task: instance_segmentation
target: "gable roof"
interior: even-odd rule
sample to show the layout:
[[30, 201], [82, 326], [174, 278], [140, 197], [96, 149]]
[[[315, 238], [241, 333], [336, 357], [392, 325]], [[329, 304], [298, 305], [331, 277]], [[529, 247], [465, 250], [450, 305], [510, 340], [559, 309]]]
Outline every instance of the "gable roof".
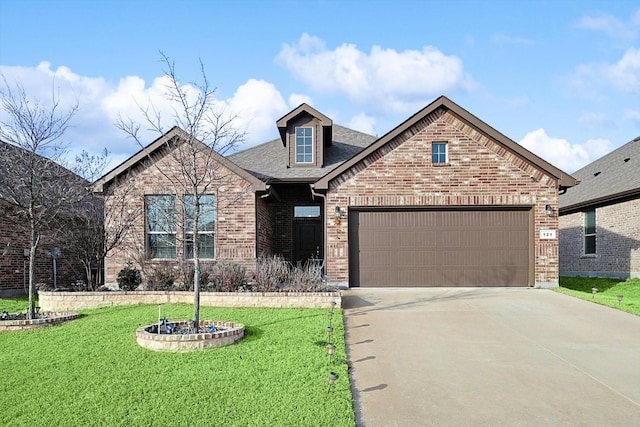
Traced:
[[317, 110], [305, 103], [303, 103], [276, 121], [283, 145], [286, 146], [286, 136], [288, 124], [289, 121], [304, 113], [308, 114], [319, 120], [323, 129], [325, 145], [329, 146], [332, 142], [332, 127], [333, 123], [331, 119]]
[[315, 188], [321, 190], [328, 190], [329, 182], [391, 141], [395, 138], [408, 130], [413, 126], [438, 109], [442, 108], [451, 113], [477, 130], [498, 143], [519, 157], [534, 165], [551, 176], [557, 179], [560, 187], [564, 188], [577, 185], [578, 181], [570, 175], [557, 168], [510, 139], [473, 115], [444, 96], [441, 96], [434, 101], [383, 136], [349, 160], [334, 169], [315, 183]]
[[640, 136], [582, 168], [573, 174], [580, 181], [580, 185], [570, 189], [566, 193], [561, 195], [559, 200], [561, 213], [578, 209], [591, 205], [610, 202], [623, 198], [635, 196], [640, 196]]
[[[125, 161], [108, 172], [92, 184], [94, 191], [101, 192], [105, 186], [117, 177], [126, 172], [155, 152], [159, 150], [169, 141], [175, 137], [182, 139], [188, 139], [189, 135], [178, 126], [174, 127], [142, 149]], [[217, 152], [213, 151], [213, 158], [222, 165], [250, 183], [255, 191], [263, 191], [267, 189], [265, 183], [260, 180]], [[198, 143], [202, 144], [203, 148], [209, 148], [204, 144], [197, 140]]]
[[333, 140], [332, 145], [325, 148], [324, 157], [324, 165], [320, 168], [289, 168], [286, 163], [288, 149], [283, 146], [279, 138], [228, 156], [234, 163], [245, 169], [256, 177], [269, 183], [276, 182], [289, 182], [312, 183], [338, 166], [343, 162], [356, 154], [372, 143], [376, 137], [337, 125], [333, 125]]

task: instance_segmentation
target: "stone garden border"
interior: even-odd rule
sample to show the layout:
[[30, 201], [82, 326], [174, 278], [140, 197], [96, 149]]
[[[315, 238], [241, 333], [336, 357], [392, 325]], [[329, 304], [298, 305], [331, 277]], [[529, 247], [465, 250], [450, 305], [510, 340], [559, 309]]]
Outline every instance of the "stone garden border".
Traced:
[[[149, 325], [139, 328], [136, 332], [136, 340], [139, 345], [148, 349], [158, 351], [182, 351], [197, 350], [215, 347], [221, 347], [233, 344], [239, 340], [244, 336], [244, 325], [239, 323], [216, 321], [201, 321], [200, 325], [203, 329], [212, 324], [220, 329], [214, 332], [203, 332], [196, 334], [155, 334], [149, 331], [150, 327], [158, 325]], [[186, 325], [187, 321], [172, 322], [177, 325]]]
[[[49, 311], [55, 311], [74, 310], [117, 305], [154, 304], [193, 304], [193, 292], [185, 291], [117, 291], [95, 292], [71, 292], [39, 291], [38, 303], [42, 310]], [[327, 308], [335, 301], [335, 307], [341, 307], [341, 291], [331, 292], [200, 292], [200, 306], [233, 307], [295, 308]]]
[[[0, 321], [0, 332], [5, 332], [23, 330], [48, 326], [57, 324], [72, 320], [79, 317], [78, 313], [68, 312], [47, 312], [45, 313], [41, 313], [39, 318], [28, 320], [6, 320]], [[45, 315], [48, 317], [41, 317]]]

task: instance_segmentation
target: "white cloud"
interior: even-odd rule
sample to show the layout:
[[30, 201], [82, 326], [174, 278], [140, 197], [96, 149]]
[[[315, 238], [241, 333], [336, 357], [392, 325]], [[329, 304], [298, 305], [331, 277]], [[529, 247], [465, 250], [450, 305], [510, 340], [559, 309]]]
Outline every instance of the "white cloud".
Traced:
[[625, 53], [621, 59], [615, 64], [584, 64], [577, 67], [575, 72], [569, 77], [569, 83], [572, 89], [576, 92], [583, 95], [593, 95], [597, 86], [605, 83], [610, 85], [623, 93], [640, 94], [640, 49], [630, 48]]
[[312, 100], [309, 96], [301, 94], [294, 94], [296, 93], [289, 95], [289, 99], [288, 102], [291, 109], [293, 109], [304, 103], [309, 104], [307, 105], [312, 105]]
[[601, 14], [594, 16], [584, 16], [578, 21], [577, 26], [579, 28], [596, 31], [601, 31], [605, 33], [610, 37], [625, 40], [632, 40], [637, 37], [640, 24], [640, 10], [638, 10], [628, 23], [626, 23], [612, 15], [606, 14]]
[[376, 120], [374, 117], [368, 116], [364, 113], [359, 113], [351, 119], [347, 126], [352, 129], [371, 135], [375, 135], [375, 128]]
[[592, 161], [601, 157], [611, 151], [612, 145], [610, 141], [606, 139], [591, 139], [582, 144], [572, 144], [565, 139], [548, 136], [543, 128], [534, 131], [527, 133], [519, 143], [524, 147], [531, 151], [555, 166], [569, 173], [576, 171]]
[[473, 82], [469, 76], [464, 73], [462, 61], [454, 56], [448, 56], [433, 46], [426, 46], [421, 50], [407, 50], [400, 52], [374, 45], [369, 53], [361, 51], [353, 44], [343, 44], [330, 51], [321, 39], [304, 33], [294, 45], [285, 44], [275, 59], [284, 66], [297, 78], [319, 93], [342, 93], [359, 105], [376, 106], [382, 110], [398, 113], [407, 113], [416, 110], [434, 97], [459, 88], [467, 90], [473, 86]]
[[[140, 148], [114, 125], [118, 115], [142, 124], [142, 128], [146, 129], [144, 116], [141, 109], [151, 105], [162, 115], [166, 130], [174, 125], [172, 104], [165, 97], [167, 77], [156, 77], [149, 85], [139, 76], [126, 76], [114, 85], [101, 78], [82, 77], [63, 65], [54, 70], [49, 62], [43, 62], [35, 67], [18, 67], [0, 66], [0, 74], [5, 76], [9, 84], [19, 81], [29, 96], [42, 101], [51, 100], [52, 88], [59, 98], [62, 107], [71, 106], [77, 99], [80, 109], [64, 139], [70, 143], [70, 155], [73, 156], [84, 149], [94, 154], [107, 147], [112, 160], [110, 166], [115, 166]], [[247, 132], [244, 148], [275, 138], [278, 134], [274, 122], [290, 108], [274, 84], [261, 80], [251, 79], [237, 88], [232, 97], [216, 100], [220, 107], [227, 108], [229, 113], [236, 115], [235, 125]], [[148, 130], [143, 136], [147, 143], [159, 136]], [[198, 95], [197, 89], [189, 85], [184, 85], [191, 98]]]

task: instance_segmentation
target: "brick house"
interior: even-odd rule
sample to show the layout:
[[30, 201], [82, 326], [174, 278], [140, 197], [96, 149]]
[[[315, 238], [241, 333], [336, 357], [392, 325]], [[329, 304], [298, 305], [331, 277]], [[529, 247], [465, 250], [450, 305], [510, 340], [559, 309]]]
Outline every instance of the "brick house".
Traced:
[[[558, 192], [576, 184], [575, 179], [520, 146], [443, 96], [439, 98], [379, 139], [333, 124], [331, 119], [304, 103], [277, 121], [280, 138], [218, 160], [221, 168], [234, 182], [211, 194], [209, 261], [223, 260], [241, 263], [251, 268], [260, 255], [279, 254], [296, 266], [312, 257], [322, 259], [327, 282], [345, 286], [526, 286], [549, 287], [558, 285]], [[175, 249], [167, 249], [160, 258], [154, 223], [156, 196], [168, 196], [164, 203], [179, 217], [179, 204], [186, 194], [168, 194], [158, 168], [147, 165], [148, 153], [164, 168], [173, 167], [162, 152], [165, 140], [181, 136], [176, 127], [96, 182], [96, 188], [122, 185], [123, 181], [133, 182], [138, 191], [129, 201], [145, 210], [127, 242], [107, 260], [106, 280], [113, 283], [120, 268], [137, 256], [157, 265], [178, 265], [188, 259], [188, 237], [176, 226], [169, 237]], [[220, 204], [221, 195], [231, 191], [238, 196], [235, 204]]]
[[640, 277], [640, 136], [576, 172], [574, 176], [580, 181], [580, 185], [570, 189], [560, 196], [560, 274], [570, 276], [593, 276], [626, 278], [633, 277]]
[[[9, 201], [11, 189], [6, 186], [11, 186], [12, 178], [21, 178], [20, 172], [31, 154], [13, 145], [0, 141], [0, 219], [0, 296], [14, 296], [28, 293], [28, 279], [29, 259], [28, 250], [30, 246], [29, 232], [23, 218], [14, 216], [16, 206]], [[35, 261], [36, 265], [35, 283], [53, 284], [53, 262], [51, 255], [55, 248], [59, 249], [59, 256], [56, 260], [56, 281], [59, 287], [66, 286], [79, 280], [86, 280], [83, 267], [79, 261], [74, 247], [66, 240], [62, 234], [52, 228], [44, 231], [41, 236]], [[51, 167], [50, 171], [70, 185], [85, 186], [89, 183], [70, 171], [44, 158], [38, 156], [38, 161], [48, 162]], [[56, 228], [67, 228], [74, 221], [69, 221], [65, 218], [57, 224]]]

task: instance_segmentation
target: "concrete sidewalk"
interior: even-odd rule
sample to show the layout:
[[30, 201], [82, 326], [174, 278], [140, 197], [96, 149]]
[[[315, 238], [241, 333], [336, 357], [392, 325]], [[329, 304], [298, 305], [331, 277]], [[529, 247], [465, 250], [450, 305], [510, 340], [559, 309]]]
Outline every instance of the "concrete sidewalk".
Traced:
[[349, 289], [343, 297], [348, 357], [358, 426], [640, 426], [640, 317], [569, 297], [549, 290], [488, 288], [433, 288], [429, 289]]

